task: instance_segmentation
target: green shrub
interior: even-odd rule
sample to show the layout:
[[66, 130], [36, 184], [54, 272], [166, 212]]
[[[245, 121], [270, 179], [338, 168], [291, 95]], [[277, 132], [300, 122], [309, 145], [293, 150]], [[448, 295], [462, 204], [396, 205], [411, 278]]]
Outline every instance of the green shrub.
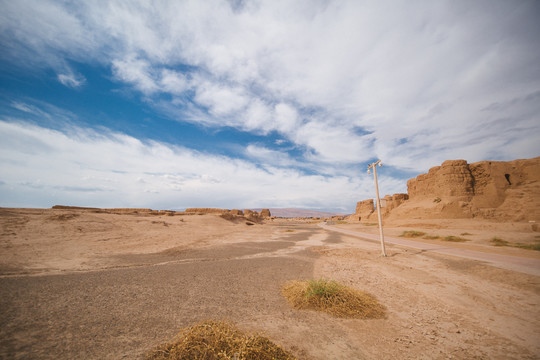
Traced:
[[337, 282], [329, 280], [323, 279], [317, 280], [308, 280], [308, 286], [306, 290], [306, 296], [309, 300], [309, 298], [315, 296], [328, 298], [334, 296], [338, 293], [341, 287]]

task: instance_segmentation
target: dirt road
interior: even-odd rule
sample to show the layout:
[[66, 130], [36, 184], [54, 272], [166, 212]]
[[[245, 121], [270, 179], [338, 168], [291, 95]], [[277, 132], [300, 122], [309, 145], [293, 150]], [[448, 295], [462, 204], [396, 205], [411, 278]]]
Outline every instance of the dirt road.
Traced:
[[[385, 244], [392, 244], [406, 247], [426, 252], [431, 252], [463, 258], [477, 260], [499, 268], [511, 270], [533, 275], [540, 276], [540, 259], [525, 257], [497, 254], [456, 247], [447, 244], [443, 245], [436, 243], [429, 243], [400, 238], [389, 236], [384, 236], [384, 240]], [[367, 233], [330, 226], [325, 223], [320, 223], [319, 226], [324, 229], [358, 237], [374, 241], [380, 242], [379, 235], [375, 235]]]

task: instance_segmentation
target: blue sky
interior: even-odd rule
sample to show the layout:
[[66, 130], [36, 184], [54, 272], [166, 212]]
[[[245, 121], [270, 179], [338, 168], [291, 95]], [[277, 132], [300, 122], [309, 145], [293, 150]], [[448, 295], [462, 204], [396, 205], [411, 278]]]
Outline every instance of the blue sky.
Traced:
[[366, 172], [367, 164], [381, 158], [380, 187], [383, 194], [406, 192], [406, 180], [448, 159], [485, 160], [508, 160], [540, 156], [540, 1], [316, 1], [0, 1], [0, 207], [49, 207], [55, 204], [107, 207], [149, 207], [157, 209], [182, 209], [188, 207], [250, 208], [295, 207], [353, 213], [356, 202], [374, 196], [373, 179]]

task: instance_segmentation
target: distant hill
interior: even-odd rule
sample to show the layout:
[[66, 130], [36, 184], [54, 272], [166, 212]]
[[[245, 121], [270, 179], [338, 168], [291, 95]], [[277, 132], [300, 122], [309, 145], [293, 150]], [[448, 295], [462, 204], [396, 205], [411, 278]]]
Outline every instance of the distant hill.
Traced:
[[[325, 212], [312, 210], [292, 208], [269, 208], [272, 216], [288, 218], [297, 217], [329, 217], [334, 216], [349, 215], [345, 213], [329, 212]], [[259, 211], [262, 209], [254, 209], [253, 210]]]

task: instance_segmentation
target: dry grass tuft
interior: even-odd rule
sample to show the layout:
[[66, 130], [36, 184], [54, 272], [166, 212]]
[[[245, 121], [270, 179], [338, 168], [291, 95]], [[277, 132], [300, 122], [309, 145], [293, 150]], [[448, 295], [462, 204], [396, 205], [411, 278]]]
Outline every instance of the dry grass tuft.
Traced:
[[517, 243], [513, 245], [515, 247], [524, 249], [540, 251], [540, 243], [530, 244]]
[[509, 242], [505, 240], [501, 239], [497, 237], [493, 237], [491, 240], [491, 243], [495, 246], [508, 246], [509, 244]]
[[296, 358], [277, 345], [271, 342], [268, 338], [258, 335], [250, 335], [243, 332], [231, 323], [227, 321], [219, 321], [207, 320], [184, 329], [179, 333], [172, 343], [164, 344], [155, 349], [146, 356], [145, 360], [155, 360], [168, 359], [172, 360], [189, 359], [222, 360], [241, 360], [246, 359], [269, 360], [273, 359], [280, 360], [292, 360]]
[[427, 233], [419, 231], [412, 230], [410, 231], [402, 231], [404, 232], [400, 235], [399, 235], [400, 237], [413, 238], [424, 236]]
[[493, 237], [490, 242], [495, 246], [506, 246], [520, 248], [524, 249], [540, 251], [540, 243], [537, 242], [533, 244], [513, 243], [511, 243], [505, 240], [501, 239], [497, 237]]
[[379, 303], [375, 297], [370, 294], [340, 284], [336, 282], [323, 279], [318, 280], [292, 281], [284, 285], [282, 289], [282, 294], [293, 307], [297, 309], [312, 309], [326, 312], [338, 317], [347, 318], [381, 318], [385, 317], [386, 311], [385, 307]]
[[441, 237], [437, 235], [428, 235], [424, 232], [413, 230], [409, 230], [411, 231], [402, 231], [404, 232], [400, 235], [400, 237], [411, 238], [415, 238], [422, 237], [423, 239], [432, 240], [436, 240], [438, 239], [443, 241], [456, 242], [462, 242], [469, 241], [469, 240], [461, 237], [455, 236], [449, 236]]
[[442, 238], [443, 241], [456, 242], [465, 242], [470, 240], [461, 237], [455, 236], [447, 236]]

